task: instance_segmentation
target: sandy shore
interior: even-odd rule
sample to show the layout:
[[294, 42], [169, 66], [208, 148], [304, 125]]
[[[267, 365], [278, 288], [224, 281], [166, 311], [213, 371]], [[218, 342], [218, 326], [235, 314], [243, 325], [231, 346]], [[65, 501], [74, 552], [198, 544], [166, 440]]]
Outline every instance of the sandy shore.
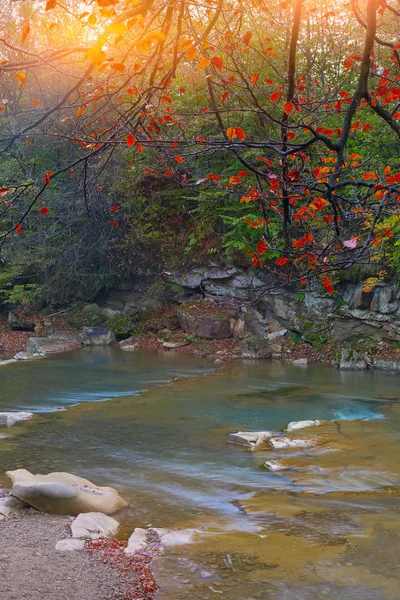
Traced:
[[68, 525], [71, 519], [64, 516], [56, 516], [29, 511], [25, 514], [0, 521], [0, 595], [2, 600], [41, 600], [45, 599], [60, 600], [117, 600], [125, 596], [117, 573], [105, 564], [92, 559], [88, 551], [61, 552], [55, 550], [55, 543], [68, 536]]

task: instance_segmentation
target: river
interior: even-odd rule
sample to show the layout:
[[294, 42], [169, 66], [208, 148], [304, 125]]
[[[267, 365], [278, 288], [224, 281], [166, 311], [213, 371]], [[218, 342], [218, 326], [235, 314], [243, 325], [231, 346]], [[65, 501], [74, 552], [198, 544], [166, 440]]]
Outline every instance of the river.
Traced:
[[[394, 600], [399, 598], [400, 520], [398, 451], [400, 443], [399, 377], [368, 372], [348, 373], [321, 366], [297, 367], [277, 361], [236, 361], [218, 368], [209, 359], [170, 352], [124, 351], [106, 348], [78, 350], [36, 361], [21, 362], [0, 366], [0, 411], [21, 410], [37, 413], [31, 421], [0, 430], [0, 487], [8, 484], [5, 471], [22, 467], [34, 472], [69, 471], [103, 485], [115, 486], [131, 505], [120, 513], [121, 537], [126, 537], [134, 528], [148, 525], [193, 531], [193, 543], [172, 547], [155, 564], [159, 586], [158, 600], [176, 600], [187, 598], [242, 600], [303, 600], [323, 598], [330, 600]], [[317, 449], [283, 453], [292, 462], [290, 470], [272, 474], [264, 466], [265, 460], [282, 456], [282, 452], [250, 452], [226, 443], [228, 433], [240, 430], [281, 430], [290, 422], [304, 419], [325, 419], [333, 422], [321, 430], [328, 441]]]

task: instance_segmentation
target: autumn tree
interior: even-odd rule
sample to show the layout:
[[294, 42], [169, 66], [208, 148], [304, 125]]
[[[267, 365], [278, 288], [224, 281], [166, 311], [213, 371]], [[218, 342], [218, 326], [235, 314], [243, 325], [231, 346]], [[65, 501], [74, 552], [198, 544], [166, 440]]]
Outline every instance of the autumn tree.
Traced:
[[[99, 0], [87, 3], [87, 10], [79, 13], [80, 2], [47, 0], [28, 3], [11, 2], [5, 6], [1, 44], [2, 126], [0, 139], [2, 214], [2, 241], [25, 235], [27, 230], [52, 216], [52, 198], [57, 184], [81, 199], [81, 210], [87, 227], [96, 208], [102, 173], [120, 162], [142, 170], [145, 175], [175, 182], [180, 187], [208, 197], [214, 212], [229, 208], [227, 248], [243, 251], [255, 268], [274, 274], [274, 284], [320, 282], [328, 293], [333, 293], [336, 273], [357, 265], [375, 264], [379, 273], [398, 257], [400, 178], [400, 12], [392, 0], [352, 0], [348, 3], [331, 0], [316, 4], [308, 0], [278, 2], [227, 0]], [[123, 221], [123, 209], [112, 201], [104, 235], [114, 235]]]

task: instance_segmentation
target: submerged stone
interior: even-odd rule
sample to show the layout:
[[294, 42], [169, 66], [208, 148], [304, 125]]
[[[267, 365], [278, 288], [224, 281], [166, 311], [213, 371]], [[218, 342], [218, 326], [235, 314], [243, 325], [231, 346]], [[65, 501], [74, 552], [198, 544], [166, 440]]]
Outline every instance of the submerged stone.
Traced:
[[318, 444], [316, 439], [292, 439], [285, 437], [273, 437], [269, 439], [269, 444], [271, 448], [275, 450], [295, 448], [305, 448], [312, 447]]
[[260, 450], [267, 447], [269, 439], [276, 435], [274, 432], [266, 431], [261, 431], [259, 432], [242, 432], [232, 433], [228, 435], [228, 443], [249, 447], [253, 450]]
[[319, 426], [323, 424], [323, 421], [319, 420], [303, 420], [305, 421], [290, 422], [287, 426], [285, 430], [289, 432], [315, 426]]

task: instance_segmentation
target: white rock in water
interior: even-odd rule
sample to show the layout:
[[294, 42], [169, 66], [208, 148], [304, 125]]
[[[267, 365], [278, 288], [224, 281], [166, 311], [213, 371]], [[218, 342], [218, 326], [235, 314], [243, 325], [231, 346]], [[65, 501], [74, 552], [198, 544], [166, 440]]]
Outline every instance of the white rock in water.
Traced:
[[24, 412], [0, 412], [0, 425], [6, 425], [10, 426], [18, 422], [31, 419], [34, 413]]
[[201, 533], [199, 530], [192, 529], [176, 530], [171, 530], [160, 528], [156, 528], [154, 529], [160, 537], [161, 544], [164, 546], [172, 546], [188, 544], [188, 543], [193, 543], [194, 534]]
[[131, 535], [128, 541], [128, 544], [125, 550], [125, 553], [131, 555], [135, 554], [136, 552], [145, 548], [148, 546], [147, 537], [148, 533], [149, 533], [147, 529], [139, 528], [135, 528], [134, 532]]
[[67, 538], [61, 540], [56, 543], [55, 548], [56, 550], [61, 551], [71, 551], [80, 550], [84, 549], [85, 545], [85, 540], [72, 538]]
[[91, 512], [87, 513], [83, 513], [78, 515], [71, 524], [72, 538], [88, 538], [95, 539], [114, 535], [119, 530], [119, 523], [111, 517], [99, 512]]
[[292, 361], [292, 364], [295, 366], [305, 367], [308, 365], [308, 361], [307, 358], [299, 358], [301, 359], [296, 359]]
[[26, 503], [43, 512], [54, 514], [68, 514], [75, 515], [81, 513], [100, 512], [107, 515], [112, 514], [127, 506], [127, 502], [121, 497], [115, 489], [108, 487], [99, 487], [87, 480], [69, 473], [52, 473], [45, 475], [34, 475], [24, 469], [6, 472], [13, 482], [11, 494]]
[[315, 426], [319, 426], [323, 424], [323, 421], [319, 420], [303, 420], [305, 421], [290, 422], [287, 426], [286, 430], [289, 432]]
[[289, 469], [289, 467], [281, 464], [279, 461], [275, 461], [273, 460], [271, 461], [267, 461], [263, 464], [267, 469], [273, 472], [276, 472]]
[[244, 446], [249, 447], [253, 450], [257, 450], [261, 449], [265, 446], [267, 446], [267, 443], [270, 438], [276, 435], [274, 432], [264, 431], [257, 432], [242, 432], [232, 433], [228, 435], [228, 442], [230, 443]]
[[269, 439], [269, 444], [271, 448], [276, 450], [294, 448], [303, 448], [312, 447], [316, 445], [316, 439], [292, 439], [285, 437], [274, 437]]

